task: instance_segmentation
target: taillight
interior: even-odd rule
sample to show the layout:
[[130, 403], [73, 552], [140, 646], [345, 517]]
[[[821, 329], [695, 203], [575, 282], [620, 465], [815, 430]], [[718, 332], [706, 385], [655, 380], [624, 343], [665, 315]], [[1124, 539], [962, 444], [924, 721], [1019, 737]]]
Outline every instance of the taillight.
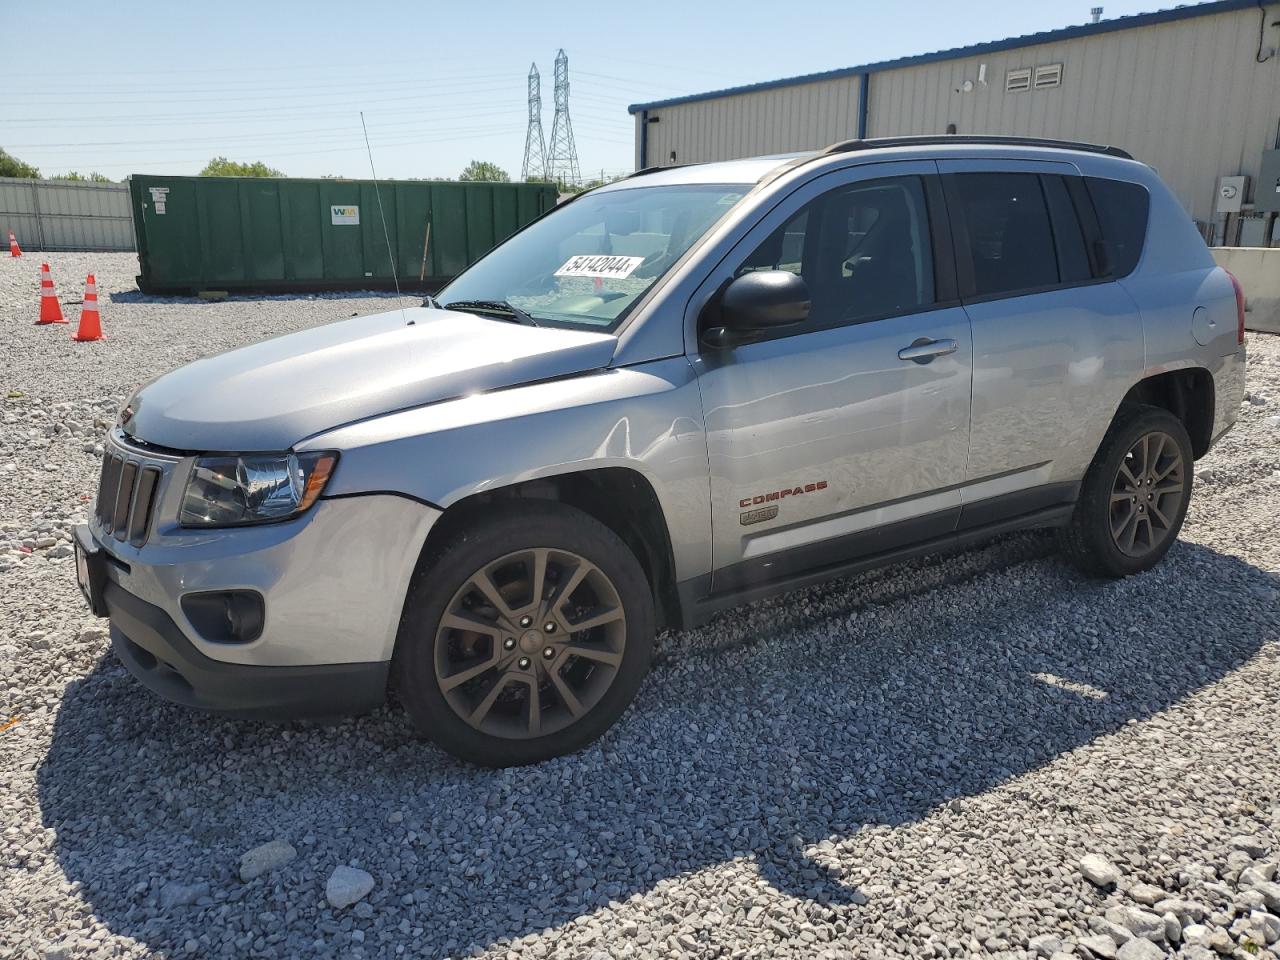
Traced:
[[1229, 271], [1225, 271], [1230, 280], [1234, 290], [1237, 312], [1237, 342], [1242, 345], [1245, 341], [1245, 296], [1243, 288], [1238, 279]]

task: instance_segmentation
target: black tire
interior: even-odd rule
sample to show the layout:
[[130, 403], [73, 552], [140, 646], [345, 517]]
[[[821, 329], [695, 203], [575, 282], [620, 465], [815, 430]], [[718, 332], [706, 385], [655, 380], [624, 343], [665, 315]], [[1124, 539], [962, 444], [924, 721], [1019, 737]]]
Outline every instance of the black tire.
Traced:
[[[1068, 525], [1060, 530], [1059, 540], [1066, 555], [1087, 575], [1117, 579], [1147, 570], [1160, 561], [1177, 538], [1189, 506], [1193, 476], [1193, 454], [1190, 439], [1182, 422], [1166, 409], [1146, 405], [1123, 406], [1105, 436], [1082, 484], [1081, 494]], [[1136, 489], [1129, 481], [1130, 471], [1121, 476], [1122, 463], [1127, 471], [1134, 458], [1130, 453], [1146, 438], [1162, 437], [1165, 448], [1171, 441], [1180, 460], [1180, 487], [1174, 492], [1160, 494], [1162, 480], [1151, 488], [1144, 479]], [[1144, 548], [1141, 543], [1126, 549], [1125, 541], [1130, 529], [1126, 521], [1122, 534], [1114, 534], [1112, 528], [1141, 507], [1145, 511], [1150, 501], [1158, 505], [1145, 521], [1149, 539], [1159, 540]], [[1133, 529], [1140, 530], [1142, 523], [1140, 515], [1133, 522]], [[1132, 505], [1125, 504], [1125, 493], [1133, 493]], [[1167, 464], [1173, 456], [1169, 452], [1162, 461]]]
[[[554, 502], [523, 501], [494, 507], [422, 563], [410, 587], [396, 645], [393, 672], [398, 694], [418, 731], [461, 760], [489, 768], [529, 764], [580, 750], [603, 734], [630, 705], [649, 666], [654, 640], [653, 596], [641, 566], [629, 548], [613, 531], [582, 511]], [[543, 687], [535, 680], [524, 690], [513, 680], [502, 694], [544, 700], [547, 691], [562, 728], [541, 736], [531, 736], [532, 724], [518, 736], [495, 735], [471, 724], [458, 708], [459, 700], [470, 694], [466, 687], [446, 696], [440, 666], [460, 632], [469, 642], [482, 644], [480, 658], [520, 656], [527, 634], [537, 632], [537, 623], [518, 638], [506, 636], [500, 641], [521, 643], [511, 654], [498, 652], [499, 639], [445, 627], [441, 620], [475, 595], [465, 593], [490, 566], [525, 551], [549, 550], [557, 556], [570, 553], [596, 569], [589, 575], [606, 578], [624, 618], [614, 628], [621, 661], [606, 668], [591, 663], [582, 668], [573, 657], [542, 664], [536, 650], [521, 659], [534, 661], [527, 673], [541, 672]], [[598, 701], [589, 707], [574, 701], [584, 712], [572, 720], [566, 700], [558, 702], [549, 670], [560, 664], [591, 676], [597, 669], [613, 671], [596, 679]], [[491, 667], [474, 684], [489, 680], [489, 688], [506, 683], [502, 668]], [[584, 635], [565, 631], [565, 647], [580, 648]], [[554, 592], [552, 561], [548, 560], [544, 596]], [[501, 619], [497, 607], [482, 609]]]

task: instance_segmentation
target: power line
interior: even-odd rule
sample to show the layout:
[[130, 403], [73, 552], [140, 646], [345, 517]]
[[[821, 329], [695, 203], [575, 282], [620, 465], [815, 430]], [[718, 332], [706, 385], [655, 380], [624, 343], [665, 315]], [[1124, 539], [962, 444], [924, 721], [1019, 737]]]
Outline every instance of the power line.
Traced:
[[[82, 122], [86, 123], [147, 122], [162, 123], [175, 120], [183, 120], [194, 123], [204, 121], [190, 120], [190, 112], [143, 114], [125, 114], [77, 116], [6, 118], [5, 123], [47, 123]], [[333, 107], [368, 105], [371, 99], [367, 96], [352, 100], [330, 100], [312, 105], [301, 105], [289, 107], [266, 107], [259, 109], [243, 109], [228, 111], [201, 111], [201, 116], [211, 118], [295, 115], [300, 111], [319, 111], [330, 114]], [[435, 100], [435, 94], [414, 94], [402, 96], [378, 98], [377, 103]], [[490, 89], [474, 91], [478, 93], [494, 93], [509, 88], [504, 85]], [[458, 102], [456, 95], [447, 97], [451, 102]]]
[[[349, 134], [353, 127], [349, 124], [333, 126], [283, 129], [273, 124], [269, 129], [245, 130], [249, 125], [232, 125], [230, 129], [247, 132], [202, 132], [197, 136], [178, 131], [167, 137], [135, 137], [125, 140], [104, 141], [6, 142], [5, 147], [26, 149], [64, 147], [152, 145], [199, 143], [254, 142], [328, 134]], [[460, 120], [503, 120], [516, 114], [515, 110], [485, 111], [470, 110], [463, 113], [432, 113], [425, 116], [415, 111], [418, 120], [409, 122], [390, 122], [369, 128], [376, 134], [396, 135], [401, 133], [437, 129], [443, 126], [454, 129], [451, 125]]]
[[[111, 81], [127, 84], [136, 76], [141, 93], [155, 90], [156, 76], [180, 76], [187, 80], [202, 75], [236, 74], [237, 79], [217, 79], [219, 87], [245, 87], [263, 90], [272, 81], [253, 76], [257, 74], [289, 73], [292, 77], [309, 72], [322, 72], [329, 83], [306, 83], [292, 89], [327, 87], [349, 87], [355, 84], [382, 84], [383, 80], [355, 79], [366, 75], [369, 68], [386, 69], [388, 65], [385, 59], [361, 64], [345, 64], [344, 68], [353, 79], [332, 79], [336, 73], [332, 65], [312, 61], [307, 64], [217, 68], [186, 66], [172, 69], [145, 71], [112, 71]], [[32, 85], [32, 93], [37, 95], [49, 92], [96, 92], [104, 89], [98, 84], [100, 73], [89, 71], [80, 73], [61, 73]], [[579, 76], [611, 81], [629, 88], [656, 88], [676, 91], [686, 89], [688, 84], [678, 85], [646, 77], [627, 77], [578, 69]], [[411, 83], [436, 83], [426, 78], [416, 67], [409, 72], [387, 74], [385, 80]], [[730, 85], [743, 82], [741, 77], [706, 70], [681, 64], [681, 73], [697, 73], [716, 77]], [[668, 65], [609, 55], [609, 62], [635, 63], [660, 74], [670, 70]], [[474, 63], [474, 56], [442, 57], [432, 54], [431, 65], [461, 62]], [[504, 73], [474, 75], [461, 81], [485, 79], [510, 76]], [[17, 77], [10, 89], [22, 90], [23, 80]], [[202, 85], [187, 88], [200, 93], [208, 87]]]
[[[267, 90], [261, 90], [245, 96], [229, 96], [222, 94], [211, 96], [159, 97], [141, 94], [120, 99], [102, 99], [97, 91], [87, 91], [71, 100], [59, 101], [40, 97], [41, 107], [71, 105], [75, 106], [84, 105], [86, 98], [95, 104], [145, 103], [150, 104], [191, 104], [214, 103], [259, 103], [265, 100], [320, 100], [327, 104], [332, 103], [331, 94], [322, 90], [299, 93], [279, 93]], [[464, 92], [490, 92], [510, 89], [509, 79], [496, 81], [469, 82], [462, 84], [432, 84], [429, 92], [419, 92], [410, 96], [416, 98], [448, 97], [458, 95], [453, 87], [459, 87]], [[376, 96], [377, 87], [372, 91], [363, 91], [363, 97]], [[411, 85], [398, 83], [392, 88], [397, 90]], [[356, 92], [356, 88], [343, 85], [342, 89]], [[421, 89], [422, 83], [412, 85]], [[405, 99], [403, 96], [390, 99]]]
[[[276, 105], [211, 112], [201, 111], [198, 118], [192, 118], [190, 111], [158, 113], [121, 113], [65, 116], [43, 114], [37, 117], [8, 117], [4, 122], [14, 125], [43, 125], [75, 122], [88, 125], [127, 123], [142, 125], [170, 125], [171, 120], [192, 124], [209, 125], [229, 119], [249, 120], [256, 119], [268, 120], [278, 116], [292, 117], [317, 112], [330, 113], [332, 107], [368, 105], [371, 97], [364, 95], [358, 99], [337, 101], [328, 99], [316, 104]], [[500, 103], [498, 95], [510, 87], [504, 83], [483, 87], [470, 86], [462, 93], [427, 92], [393, 97], [377, 97], [377, 103], [411, 103], [447, 99], [450, 107], [462, 107], [468, 104]], [[593, 96], [589, 93], [580, 95], [600, 105], [611, 106], [622, 102], [607, 97]], [[623, 124], [630, 122], [622, 115], [605, 117], [597, 114], [596, 119]], [[398, 111], [380, 111], [381, 115], [392, 115]], [[261, 96], [253, 101], [263, 103]]]
[[[125, 147], [166, 147], [171, 144], [179, 146], [194, 144], [243, 144], [247, 146], [266, 143], [287, 142], [301, 139], [322, 141], [335, 138], [323, 136], [329, 134], [345, 135], [352, 131], [350, 125], [282, 130], [276, 130], [231, 134], [205, 134], [197, 137], [187, 136], [151, 139], [137, 137], [126, 140], [103, 141], [11, 142], [6, 145], [13, 149], [26, 150], [37, 149], [44, 150]], [[504, 125], [492, 127], [469, 125], [457, 126], [453, 124], [458, 115], [433, 115], [416, 123], [394, 123], [372, 128], [375, 134], [394, 135], [443, 129], [455, 133], [487, 129], [500, 130], [508, 128]], [[592, 122], [588, 127], [603, 126], [606, 132], [620, 134], [629, 132], [631, 123], [607, 119], [601, 122]], [[465, 119], [496, 119], [513, 115], [515, 110], [486, 112], [467, 111]], [[545, 164], [545, 141], [542, 156]]]
[[[649, 61], [619, 56], [610, 51], [608, 59], [610, 63], [627, 63], [639, 65], [655, 71], [664, 72], [670, 70], [670, 64], [660, 64]], [[682, 61], [679, 69], [684, 73], [693, 73], [716, 77], [730, 84], [736, 84], [742, 81], [733, 75], [691, 66]]]
[[[192, 86], [164, 85], [164, 93], [207, 93], [212, 89], [220, 90], [246, 88], [268, 94], [278, 91], [307, 91], [316, 90], [412, 86], [419, 87], [463, 86], [474, 83], [510, 79], [509, 74], [505, 73], [453, 75], [451, 79], [436, 79], [419, 74], [402, 77], [389, 75], [380, 79], [342, 79], [323, 82], [279, 85], [268, 85], [259, 80], [234, 81], [219, 80]], [[152, 98], [157, 88], [154, 80], [134, 86], [116, 87], [93, 84], [68, 86], [59, 84], [56, 78], [32, 84], [31, 90], [23, 91], [21, 79], [15, 80], [9, 90], [10, 94], [37, 96], [43, 96], [49, 93], [83, 95], [114, 94], [135, 94], [141, 98]]]
[[[510, 132], [508, 127], [501, 131], [453, 137], [436, 137], [416, 138], [398, 141], [383, 141], [379, 148], [457, 142], [481, 139], [490, 139], [501, 135], [505, 131]], [[262, 160], [273, 160], [283, 157], [307, 156], [340, 153], [359, 153], [363, 150], [359, 144], [349, 146], [307, 151], [296, 151], [264, 154], [256, 157]], [[122, 161], [93, 165], [102, 169], [173, 166], [179, 164], [191, 162], [191, 158], [138, 161]]]
[[608, 74], [604, 74], [580, 70], [576, 72], [582, 76], [600, 80], [613, 81], [617, 84], [624, 85], [628, 87], [646, 87], [650, 88], [657, 87], [672, 90], [684, 89], [667, 83], [635, 79]]
[[575, 109], [575, 116], [581, 117], [585, 116], [602, 123], [612, 124], [628, 128], [633, 127], [633, 122], [631, 118], [624, 114], [620, 116], [616, 115], [611, 115], [591, 110], [584, 110], [580, 107]]
[[[5, 128], [30, 130], [30, 142], [6, 144], [12, 149], [36, 150], [85, 165], [79, 158], [86, 149], [106, 156], [88, 166], [118, 170], [185, 165], [211, 151], [266, 160], [356, 152], [359, 148], [347, 145], [354, 126], [333, 124], [335, 108], [362, 107], [372, 121], [368, 135], [388, 148], [485, 140], [510, 142], [506, 93], [511, 89], [509, 74], [448, 75], [438, 80], [396, 75], [338, 80], [330, 68], [311, 66], [309, 72], [325, 71], [311, 84], [296, 70], [288, 77], [253, 79], [254, 69], [142, 71], [113, 75], [110, 87], [90, 85], [87, 75], [63, 75], [40, 87], [39, 95], [80, 98], [74, 101], [39, 101], [42, 108], [55, 108], [40, 115], [0, 120]], [[580, 165], [568, 103], [568, 59], [562, 49], [556, 59], [556, 110], [549, 145], [541, 126], [540, 77], [531, 69], [526, 156], [521, 175], [529, 177], [552, 171], [566, 182], [580, 182]], [[580, 121], [588, 123], [581, 133], [589, 144], [630, 145], [635, 122], [621, 111], [636, 90], [670, 86], [603, 73], [592, 76], [578, 92]], [[122, 132], [119, 127], [135, 128], [138, 136], [108, 140], [59, 140], [53, 130], [75, 124], [89, 136]], [[99, 104], [135, 105], [140, 109], [79, 115]], [[171, 85], [151, 78], [182, 74], [188, 84]], [[80, 105], [78, 115], [58, 116], [56, 107]], [[231, 73], [237, 77], [209, 77], [207, 86], [197, 75]], [[205, 110], [203, 104], [225, 104], [225, 109]], [[351, 98], [333, 99], [335, 89]], [[17, 99], [34, 103], [35, 93]], [[263, 72], [293, 70], [282, 65]], [[7, 106], [17, 106], [12, 90]]]
[[[349, 140], [350, 130], [346, 128], [343, 135], [294, 135], [243, 141], [217, 139], [155, 142], [138, 141], [107, 146], [88, 144], [55, 148], [26, 146], [20, 149], [27, 150], [40, 149], [44, 155], [74, 155], [83, 147], [92, 147], [95, 154], [116, 157], [135, 155], [148, 156], [160, 151], [168, 153], [193, 153], [222, 152], [245, 153], [291, 147], [335, 145]], [[500, 134], [510, 131], [510, 124], [504, 123], [499, 125], [452, 127], [447, 126], [419, 127], [407, 127], [402, 131], [382, 134], [397, 140], [407, 135], [423, 136], [433, 134], [457, 135], [462, 134]], [[373, 134], [375, 142], [382, 142], [377, 134]]]
[[[331, 62], [318, 62], [313, 59], [304, 63], [292, 64], [276, 64], [272, 66], [256, 65], [249, 67], [240, 66], [219, 68], [215, 67], [184, 66], [170, 69], [148, 70], [113, 71], [113, 77], [142, 76], [180, 75], [233, 73], [240, 75], [256, 72], [283, 72], [298, 73], [310, 71], [322, 71], [330, 75], [335, 71]], [[432, 63], [466, 62], [475, 63], [475, 54], [460, 54], [456, 56], [439, 56], [433, 51], [430, 58]], [[386, 58], [362, 63], [345, 63], [344, 68], [355, 71], [388, 65]], [[61, 77], [68, 79], [82, 77], [91, 81], [99, 75], [93, 71], [61, 73]], [[417, 60], [406, 60], [406, 64], [414, 64]]]

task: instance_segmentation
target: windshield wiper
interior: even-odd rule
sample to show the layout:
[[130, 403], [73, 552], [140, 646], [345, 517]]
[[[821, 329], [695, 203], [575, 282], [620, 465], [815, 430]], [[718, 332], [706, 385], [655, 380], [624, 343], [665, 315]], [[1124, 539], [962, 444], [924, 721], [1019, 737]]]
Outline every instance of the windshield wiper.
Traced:
[[481, 315], [494, 315], [500, 319], [510, 318], [514, 322], [537, 327], [541, 325], [530, 314], [504, 300], [460, 300], [441, 305], [445, 309], [471, 312]]

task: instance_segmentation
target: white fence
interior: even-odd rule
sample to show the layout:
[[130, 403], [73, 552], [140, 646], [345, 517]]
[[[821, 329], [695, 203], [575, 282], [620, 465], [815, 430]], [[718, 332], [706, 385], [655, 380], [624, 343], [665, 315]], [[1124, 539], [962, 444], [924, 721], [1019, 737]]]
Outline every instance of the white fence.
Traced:
[[127, 183], [104, 183], [13, 178], [0, 178], [0, 241], [7, 241], [7, 231], [12, 230], [25, 251], [134, 251], [136, 247], [130, 208], [129, 189]]

